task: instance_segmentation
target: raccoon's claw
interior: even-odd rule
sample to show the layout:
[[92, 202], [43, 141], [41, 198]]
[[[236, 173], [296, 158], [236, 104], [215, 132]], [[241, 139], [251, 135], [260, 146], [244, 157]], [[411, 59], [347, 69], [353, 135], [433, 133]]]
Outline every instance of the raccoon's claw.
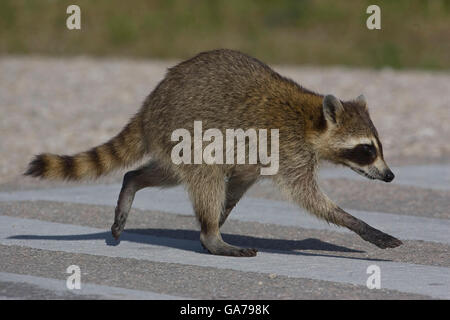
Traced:
[[253, 257], [257, 255], [257, 249], [253, 248], [243, 248], [235, 246], [230, 245], [217, 238], [206, 240], [201, 241], [202, 247], [207, 250], [210, 254], [226, 256], [243, 257]]
[[399, 246], [403, 244], [400, 240], [387, 234], [384, 234], [383, 236], [379, 238], [374, 242], [371, 242], [376, 245], [380, 248], [384, 249], [389, 248], [394, 248]]
[[238, 252], [239, 255], [237, 256], [246, 257], [252, 257], [257, 255], [257, 249], [253, 248], [240, 248], [240, 250]]
[[237, 247], [233, 248], [228, 248], [225, 250], [221, 250], [214, 254], [229, 256], [242, 257], [253, 257], [257, 255], [257, 249], [253, 248], [242, 248]]
[[208, 249], [202, 244], [202, 246], [207, 252], [211, 254], [228, 256], [243, 257], [253, 257], [257, 255], [258, 250], [254, 248], [242, 248], [236, 247], [231, 250], [228, 250], [217, 253], [218, 252], [212, 252]]
[[400, 240], [383, 232], [380, 231], [369, 226], [368, 230], [360, 235], [363, 239], [369, 242], [370, 242], [378, 247], [383, 249], [390, 248], [394, 248], [399, 246], [403, 244]]

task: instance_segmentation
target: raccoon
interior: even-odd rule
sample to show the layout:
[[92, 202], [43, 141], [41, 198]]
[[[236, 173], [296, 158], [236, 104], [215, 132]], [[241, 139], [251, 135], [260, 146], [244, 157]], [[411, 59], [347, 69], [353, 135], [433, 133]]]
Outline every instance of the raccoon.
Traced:
[[323, 95], [313, 92], [282, 76], [262, 62], [248, 55], [233, 50], [221, 49], [202, 53], [167, 70], [166, 76], [146, 98], [141, 108], [120, 133], [104, 144], [72, 156], [48, 154], [39, 155], [30, 163], [25, 175], [49, 179], [77, 180], [102, 176], [118, 168], [132, 165], [145, 156], [149, 156], [149, 162], [137, 169], [125, 173], [115, 212], [114, 222], [111, 228], [113, 236], [118, 240], [123, 230], [136, 192], [147, 187], [171, 187], [181, 184], [185, 186], [192, 202], [193, 208], [201, 228], [200, 237], [201, 244], [212, 254], [230, 256], [256, 256], [257, 250], [253, 248], [241, 248], [224, 242], [219, 231], [232, 210], [248, 189], [261, 177], [260, 172], [261, 164], [174, 164], [171, 158], [171, 151], [174, 145], [170, 135], [175, 129], [184, 128], [192, 133], [194, 121], [201, 120], [205, 129], [217, 128], [224, 132], [228, 128], [279, 129], [279, 168], [277, 174], [265, 177], [273, 180], [293, 201], [318, 217], [330, 223], [348, 228], [365, 240], [381, 248], [395, 248], [403, 243], [399, 240], [378, 230], [351, 215], [332, 202], [319, 188], [316, 177], [319, 161], [324, 160], [347, 167], [368, 178], [391, 182], [395, 176], [384, 161], [382, 145], [369, 115], [366, 100], [362, 95], [351, 101], [342, 101], [331, 95]]

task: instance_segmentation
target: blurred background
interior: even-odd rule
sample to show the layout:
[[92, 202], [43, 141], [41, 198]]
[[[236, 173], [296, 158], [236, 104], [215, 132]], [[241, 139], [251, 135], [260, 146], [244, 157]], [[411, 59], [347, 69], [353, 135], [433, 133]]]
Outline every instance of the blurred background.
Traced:
[[[135, 0], [131, 1], [105, 0], [0, 0], [0, 54], [82, 55], [145, 58], [187, 58], [201, 51], [216, 48], [235, 48], [250, 54], [270, 63], [284, 64], [337, 65], [372, 67], [376, 68], [383, 67], [425, 69], [448, 69], [450, 65], [450, 0], [379, 0], [375, 1], [293, 0], [227, 0], [196, 1], [192, 0]], [[77, 32], [64, 28], [66, 17], [65, 10], [71, 4], [79, 4], [82, 14], [82, 30]], [[370, 4], [378, 4], [382, 9], [382, 31], [370, 31], [365, 27], [367, 18], [366, 9]]]
[[[386, 160], [392, 165], [450, 164], [450, 146], [447, 141], [450, 134], [450, 72], [450, 0], [359, 0], [345, 1], [323, 0], [210, 0], [206, 1], [192, 0], [0, 0], [0, 137], [0, 190], [3, 183], [35, 183], [32, 179], [25, 180], [20, 175], [33, 155], [44, 152], [72, 154], [102, 143], [118, 132], [162, 78], [169, 67], [202, 51], [220, 48], [231, 48], [245, 52], [269, 64], [282, 74], [319, 93], [332, 93], [344, 100], [352, 99], [362, 93], [367, 97], [371, 116], [378, 130], [384, 147]], [[366, 26], [367, 6], [377, 4], [381, 10], [381, 30], [369, 30]], [[77, 4], [81, 10], [81, 30], [69, 30], [66, 25], [68, 5]]]

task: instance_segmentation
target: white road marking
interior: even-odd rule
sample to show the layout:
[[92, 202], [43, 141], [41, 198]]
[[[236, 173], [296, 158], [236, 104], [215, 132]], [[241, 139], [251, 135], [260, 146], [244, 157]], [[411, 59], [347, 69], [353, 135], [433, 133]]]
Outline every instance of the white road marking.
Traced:
[[103, 299], [139, 300], [164, 300], [187, 299], [170, 295], [161, 294], [148, 291], [133, 290], [122, 288], [86, 283], [81, 283], [81, 289], [77, 289], [69, 290], [66, 286], [66, 280], [53, 279], [28, 275], [0, 272], [0, 281], [9, 282], [30, 284], [44, 290], [49, 290], [58, 295], [64, 296], [66, 294], [70, 293], [81, 296], [96, 295]]
[[[242, 221], [268, 223], [286, 226], [292, 226], [320, 230], [330, 230], [340, 232], [350, 232], [346, 229], [330, 225], [312, 216], [304, 210], [288, 202], [244, 197], [238, 204], [231, 214], [230, 219], [237, 219]], [[352, 214], [373, 226], [400, 239], [429, 241], [450, 244], [450, 220], [412, 216], [354, 210], [347, 210]], [[46, 200], [51, 201], [88, 204], [106, 205], [115, 206], [121, 185], [115, 185], [84, 186], [69, 188], [51, 189], [24, 191], [9, 193], [0, 193], [0, 201]], [[180, 186], [176, 188], [159, 190], [155, 188], [150, 188], [140, 191], [136, 196], [133, 207], [144, 210], [152, 210], [185, 215], [194, 215], [191, 204], [186, 193]]]
[[183, 264], [251, 272], [282, 275], [291, 277], [315, 279], [366, 286], [367, 276], [366, 271], [368, 266], [375, 264], [381, 268], [381, 288], [431, 296], [435, 298], [450, 299], [450, 269], [444, 267], [428, 266], [394, 262], [368, 260], [344, 257], [335, 257], [316, 254], [307, 254], [298, 252], [290, 253], [278, 251], [268, 252], [259, 252], [258, 256], [253, 258], [239, 258], [215, 256], [202, 253], [199, 241], [182, 240], [135, 234], [125, 232], [119, 246], [108, 245], [112, 239], [108, 230], [28, 219], [0, 216], [0, 245], [16, 245], [45, 250], [89, 254], [112, 257], [131, 258], [150, 261]]

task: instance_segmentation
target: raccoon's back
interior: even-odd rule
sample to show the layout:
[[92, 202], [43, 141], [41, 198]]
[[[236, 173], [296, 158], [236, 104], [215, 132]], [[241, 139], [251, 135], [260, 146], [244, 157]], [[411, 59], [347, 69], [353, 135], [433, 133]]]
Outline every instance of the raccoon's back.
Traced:
[[171, 131], [178, 128], [190, 129], [186, 126], [192, 125], [193, 121], [202, 121], [206, 128], [240, 128], [245, 127], [245, 121], [252, 122], [262, 118], [260, 114], [264, 99], [273, 92], [278, 90], [286, 80], [261, 61], [237, 51], [222, 49], [202, 53], [169, 69], [165, 78], [147, 99], [148, 111], [148, 116], [160, 123], [159, 129]]

